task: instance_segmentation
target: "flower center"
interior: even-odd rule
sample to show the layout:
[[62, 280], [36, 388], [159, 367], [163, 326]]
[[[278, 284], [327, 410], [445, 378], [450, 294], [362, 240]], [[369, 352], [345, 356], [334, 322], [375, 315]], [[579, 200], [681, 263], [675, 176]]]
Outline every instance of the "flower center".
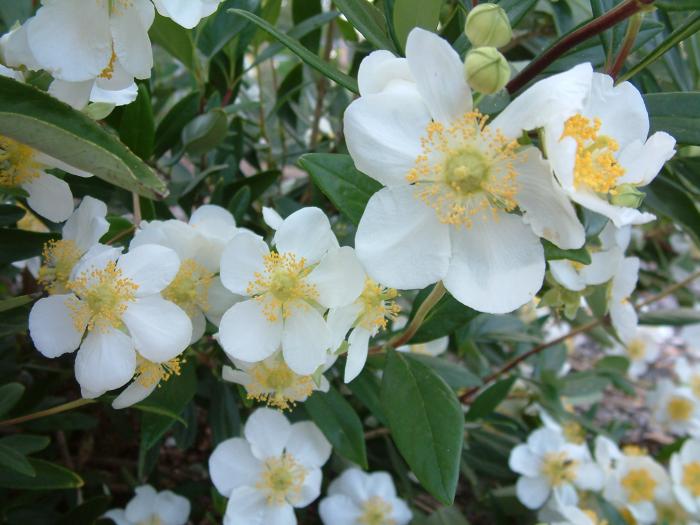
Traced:
[[645, 356], [646, 346], [643, 340], [635, 339], [628, 343], [627, 348], [627, 353], [631, 360], [642, 360]]
[[111, 327], [119, 329], [122, 325], [122, 317], [130, 302], [135, 301], [135, 293], [139, 286], [130, 279], [122, 277], [122, 270], [117, 267], [115, 262], [111, 261], [102, 269], [96, 269], [89, 272], [84, 272], [79, 276], [66, 284], [66, 288], [76, 294], [79, 300], [69, 300], [68, 305], [72, 311], [74, 323], [76, 330], [80, 331], [86, 327], [89, 331], [95, 328], [105, 331]]
[[565, 439], [571, 443], [578, 444], [583, 444], [585, 441], [586, 432], [581, 425], [574, 421], [566, 421], [562, 426], [562, 431]]
[[407, 174], [407, 180], [415, 186], [417, 197], [434, 209], [440, 221], [446, 224], [471, 226], [476, 218], [487, 219], [489, 214], [496, 217], [500, 210], [511, 211], [517, 207], [516, 195], [518, 190], [516, 182], [517, 176], [512, 164], [514, 153], [518, 146], [517, 141], [509, 141], [498, 131], [492, 131], [486, 125], [487, 117], [476, 111], [465, 114], [447, 126], [433, 121], [427, 127], [426, 134], [421, 140], [422, 153], [417, 157], [415, 167]]
[[49, 294], [54, 294], [65, 293], [67, 290], [67, 284], [70, 278], [71, 272], [80, 259], [81, 255], [80, 251], [75, 242], [69, 239], [62, 240], [51, 240], [44, 245], [42, 256], [44, 263], [39, 270], [39, 281]]
[[630, 503], [638, 503], [644, 501], [649, 501], [653, 500], [655, 488], [658, 484], [648, 470], [641, 468], [630, 470], [621, 480], [621, 484], [627, 494], [627, 498]]
[[288, 453], [284, 453], [279, 457], [268, 458], [264, 464], [264, 469], [258, 482], [255, 487], [267, 493], [267, 501], [269, 505], [279, 505], [287, 501], [293, 501], [299, 498], [307, 473], [306, 469], [302, 466]]
[[394, 300], [398, 295], [397, 290], [383, 287], [371, 279], [368, 278], [359, 299], [363, 307], [358, 324], [364, 328], [371, 331], [379, 329], [385, 329], [387, 324], [388, 319], [395, 319], [400, 312], [400, 308]]
[[700, 373], [697, 373], [693, 374], [690, 380], [690, 386], [693, 393], [696, 397], [700, 398]]
[[245, 385], [247, 392], [247, 397], [253, 399], [264, 402], [270, 406], [276, 407], [282, 410], [291, 409], [296, 403], [305, 399], [313, 392], [313, 380], [311, 376], [302, 376], [295, 373], [288, 367], [282, 358], [274, 357], [255, 364], [248, 371], [252, 381]]
[[541, 473], [549, 482], [552, 487], [556, 487], [566, 483], [572, 482], [575, 477], [577, 462], [569, 458], [565, 452], [549, 452], [544, 455], [541, 467]]
[[273, 322], [278, 320], [278, 314], [281, 309], [283, 318], [287, 318], [294, 306], [303, 306], [316, 300], [319, 294], [315, 286], [305, 281], [312, 268], [307, 266], [304, 258], [297, 260], [295, 254], [272, 252], [264, 256], [264, 272], [255, 272], [255, 279], [248, 284], [247, 294], [264, 302], [264, 312], [269, 321]]
[[677, 396], [673, 396], [667, 403], [667, 411], [671, 419], [678, 422], [684, 422], [689, 420], [693, 411], [694, 406], [692, 401], [686, 398]]
[[0, 186], [9, 187], [15, 187], [39, 177], [42, 165], [34, 160], [35, 151], [31, 147], [27, 146], [7, 137], [0, 135]]
[[176, 276], [167, 288], [162, 292], [162, 296], [166, 299], [178, 305], [192, 317], [198, 309], [205, 311], [208, 309], [208, 292], [214, 275], [192, 259], [186, 259], [181, 264], [178, 272]]
[[358, 519], [358, 523], [362, 525], [396, 525], [396, 521], [391, 518], [392, 507], [390, 503], [377, 496], [374, 496], [364, 502], [362, 506], [362, 513]]
[[566, 137], [572, 137], [576, 142], [577, 146], [574, 171], [574, 185], [578, 188], [584, 186], [595, 192], [604, 194], [613, 193], [618, 179], [624, 175], [625, 171], [618, 163], [614, 155], [619, 149], [618, 143], [611, 137], [598, 134], [602, 124], [600, 118], [589, 119], [577, 113], [567, 120], [560, 140]]
[[601, 520], [595, 512], [591, 510], [587, 509], [582, 509], [582, 511], [590, 520], [593, 525], [608, 525], [608, 522], [605, 520]]
[[181, 366], [184, 361], [177, 357], [162, 363], [156, 363], [148, 360], [137, 354], [137, 366], [135, 374], [135, 381], [145, 387], [151, 387], [158, 384], [162, 381], [166, 381], [174, 375], [180, 376], [181, 372]]
[[98, 78], [112, 79], [114, 73], [114, 69], [117, 58], [115, 51], [112, 48], [112, 53], [109, 61], [107, 66], [103, 69]]
[[163, 523], [159, 516], [155, 515], [151, 516], [145, 520], [139, 522], [135, 525], [163, 525]]

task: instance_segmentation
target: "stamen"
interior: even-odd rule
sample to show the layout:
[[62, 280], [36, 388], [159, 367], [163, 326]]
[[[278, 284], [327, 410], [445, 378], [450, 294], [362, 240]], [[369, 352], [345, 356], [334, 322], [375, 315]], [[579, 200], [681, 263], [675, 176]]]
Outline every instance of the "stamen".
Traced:
[[692, 401], [686, 398], [678, 396], [674, 396], [667, 402], [667, 410], [670, 418], [675, 421], [680, 422], [684, 422], [689, 420], [692, 414], [694, 406]]
[[359, 299], [363, 307], [359, 320], [358, 325], [372, 332], [381, 329], [385, 329], [387, 325], [387, 321], [396, 319], [401, 310], [394, 300], [399, 295], [395, 289], [383, 287], [371, 279], [368, 278]]
[[700, 462], [694, 461], [686, 464], [683, 468], [682, 484], [689, 490], [694, 497], [700, 497]]
[[621, 484], [626, 492], [628, 501], [633, 504], [645, 501], [652, 501], [654, 497], [654, 493], [657, 483], [651, 474], [645, 469], [641, 468], [630, 470], [621, 480]]
[[362, 513], [358, 519], [358, 523], [362, 525], [396, 525], [396, 521], [391, 518], [392, 508], [391, 504], [378, 496], [373, 496], [362, 504]]
[[575, 477], [578, 462], [568, 457], [567, 453], [563, 452], [550, 452], [544, 455], [540, 470], [542, 474], [550, 483], [553, 488], [573, 481]]
[[251, 378], [251, 383], [245, 385], [248, 398], [263, 402], [270, 406], [285, 410], [293, 408], [297, 402], [303, 401], [311, 395], [314, 389], [314, 384], [312, 376], [304, 376], [296, 374], [286, 364], [282, 358], [275, 356], [252, 366], [248, 371]]
[[66, 292], [71, 273], [73, 269], [80, 259], [81, 255], [80, 251], [75, 241], [68, 239], [61, 240], [52, 240], [46, 243], [43, 248], [42, 257], [44, 264], [40, 267], [38, 279], [39, 283], [52, 295]]
[[151, 387], [162, 382], [167, 380], [174, 375], [179, 376], [181, 373], [181, 366], [184, 361], [177, 357], [162, 363], [156, 363], [148, 360], [137, 354], [137, 366], [134, 380], [145, 387]]
[[35, 152], [32, 148], [7, 137], [0, 135], [0, 186], [9, 187], [17, 187], [40, 176], [40, 171], [43, 166], [34, 159]]
[[162, 296], [166, 299], [178, 305], [191, 317], [199, 310], [208, 311], [208, 294], [214, 275], [201, 265], [192, 259], [185, 259], [181, 264], [178, 272], [176, 276], [167, 288], [162, 292]]
[[307, 473], [306, 469], [302, 466], [289, 453], [284, 453], [279, 457], [272, 457], [267, 459], [264, 464], [264, 468], [260, 479], [255, 487], [265, 492], [267, 496], [267, 503], [270, 505], [279, 505], [285, 502], [295, 502], [300, 496]]

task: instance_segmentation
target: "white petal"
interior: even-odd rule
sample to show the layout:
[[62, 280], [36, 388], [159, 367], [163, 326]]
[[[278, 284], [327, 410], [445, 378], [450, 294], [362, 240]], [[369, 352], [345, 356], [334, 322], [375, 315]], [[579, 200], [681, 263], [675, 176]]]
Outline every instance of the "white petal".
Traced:
[[103, 89], [96, 83], [93, 87], [90, 96], [90, 102], [113, 104], [116, 106], [120, 106], [127, 105], [136, 100], [138, 93], [137, 85], [133, 83], [125, 89], [117, 90], [109, 90]]
[[330, 309], [327, 316], [327, 325], [331, 333], [331, 341], [330, 350], [334, 351], [338, 348], [353, 325], [357, 320], [362, 310], [362, 305], [357, 303], [352, 303], [350, 305], [335, 309]]
[[531, 477], [535, 477], [539, 474], [540, 461], [538, 457], [533, 454], [527, 444], [520, 444], [512, 449], [509, 459], [509, 468], [519, 474]]
[[323, 257], [318, 265], [308, 276], [307, 281], [315, 286], [318, 292], [318, 302], [327, 308], [336, 308], [350, 304], [358, 298], [363, 289], [366, 276], [364, 270], [352, 248], [346, 246], [331, 250]]
[[[268, 508], [266, 496], [263, 492], [249, 486], [235, 488], [230, 494], [223, 494], [229, 498], [224, 518], [223, 525], [268, 525], [265, 519]], [[296, 525], [293, 520], [289, 525]], [[156, 0], [157, 3], [164, 0]], [[284, 505], [280, 507], [288, 507], [288, 505]]]
[[516, 493], [518, 498], [527, 508], [536, 509], [542, 506], [550, 494], [551, 488], [548, 482], [543, 477], [528, 477], [522, 476], [517, 480], [516, 487]]
[[76, 265], [71, 272], [71, 280], [82, 274], [87, 274], [93, 271], [103, 269], [108, 263], [116, 263], [121, 254], [123, 248], [110, 246], [101, 244], [97, 244], [89, 249], [87, 253], [83, 257]]
[[325, 497], [319, 504], [319, 514], [323, 523], [327, 525], [356, 525], [357, 521], [361, 515], [362, 512], [358, 505], [349, 497], [343, 494], [338, 494]]
[[223, 314], [235, 304], [243, 300], [242, 296], [233, 293], [223, 286], [220, 277], [216, 276], [212, 280], [208, 290], [207, 302], [208, 308], [205, 314], [208, 320], [217, 326], [219, 325]]
[[282, 331], [283, 325], [282, 321], [273, 322], [269, 321], [263, 312], [262, 303], [254, 299], [250, 299], [236, 304], [223, 315], [219, 329], [219, 341], [223, 349], [230, 357], [254, 363], [262, 360], [270, 356], [278, 349], [282, 339]]
[[189, 220], [189, 224], [195, 226], [197, 230], [202, 232], [209, 236], [221, 238], [231, 238], [236, 231], [236, 224], [235, 219], [231, 213], [226, 209], [220, 206], [214, 205], [202, 205], [193, 212]]
[[133, 377], [136, 366], [136, 355], [133, 341], [129, 336], [118, 330], [112, 329], [105, 331], [96, 329], [88, 333], [76, 356], [75, 365], [75, 375], [78, 382], [83, 388], [93, 391], [109, 391], [123, 386]]
[[451, 254], [449, 231], [448, 227], [439, 221], [434, 210], [427, 206], [414, 194], [415, 190], [410, 186], [385, 188], [371, 196], [359, 224], [355, 240], [356, 252], [368, 273], [374, 280], [392, 288], [405, 289], [419, 289], [436, 282], [444, 277], [447, 272]]
[[77, 300], [73, 294], [67, 295], [54, 295], [41, 299], [35, 303], [30, 312], [28, 322], [29, 332], [35, 346], [45, 357], [54, 358], [67, 353], [75, 351], [80, 345], [85, 327], [76, 327], [73, 320], [72, 311], [68, 306], [68, 302]]
[[109, 222], [105, 219], [107, 212], [107, 208], [105, 203], [89, 196], [85, 196], [74, 214], [66, 221], [62, 231], [62, 235], [63, 239], [70, 239], [74, 241], [81, 253], [85, 253], [93, 246], [97, 244], [99, 240], [109, 229]]
[[34, 159], [39, 163], [54, 168], [58, 168], [69, 174], [87, 178], [93, 175], [90, 173], [75, 167], [40, 151], [36, 150], [34, 153]]
[[394, 56], [391, 52], [384, 50], [376, 50], [365, 57], [360, 64], [358, 72], [358, 83], [360, 94], [364, 96], [382, 91], [386, 88], [388, 84], [395, 80], [402, 80], [410, 82], [414, 82], [413, 76], [411, 72], [406, 59]]
[[263, 219], [268, 226], [275, 231], [279, 229], [284, 221], [284, 220], [277, 211], [272, 208], [267, 207], [263, 206], [262, 211]]
[[577, 271], [570, 261], [566, 260], [552, 260], [548, 262], [551, 274], [558, 283], [567, 289], [573, 291], [581, 291], [586, 287], [586, 283], [582, 276]]
[[367, 488], [369, 493], [380, 497], [385, 500], [389, 500], [396, 497], [396, 490], [392, 479], [389, 472], [372, 472], [367, 477]]
[[[296, 525], [297, 521], [293, 507], [290, 505], [284, 503], [276, 506], [266, 506], [262, 520], [262, 524], [267, 525]], [[305, 487], [301, 487], [303, 492]]]
[[594, 193], [586, 190], [581, 190], [569, 193], [570, 198], [576, 202], [587, 208], [610, 218], [618, 228], [630, 225], [639, 225], [648, 223], [656, 219], [655, 215], [632, 208], [612, 205]]
[[391, 501], [392, 509], [392, 513], [391, 518], [395, 521], [396, 525], [406, 525], [412, 520], [413, 516], [411, 511], [406, 502], [399, 498], [395, 498]]
[[[27, 34], [27, 23], [17, 27], [4, 35], [0, 39], [0, 57], [3, 63], [11, 68], [18, 68], [24, 65], [27, 69], [35, 71], [43, 68], [37, 62], [29, 46]], [[16, 80], [23, 81], [23, 75], [18, 72], [13, 72], [10, 76]], [[4, 73], [3, 76], [9, 76]]]
[[118, 59], [114, 61], [111, 74], [111, 78], [99, 77], [95, 80], [93, 88], [90, 97], [92, 99], [96, 89], [109, 92], [130, 91], [133, 86], [138, 93], [138, 88], [135, 86], [134, 75], [125, 70], [120, 60]]
[[222, 254], [220, 275], [223, 285], [235, 294], [247, 295], [248, 284], [255, 280], [255, 274], [264, 272], [264, 257], [269, 254], [269, 248], [261, 237], [244, 230], [236, 234], [225, 247]]
[[197, 309], [190, 318], [192, 325], [192, 331], [191, 335], [190, 344], [193, 344], [200, 340], [205, 333], [206, 329], [206, 318], [201, 310]]
[[68, 104], [75, 109], [81, 110], [87, 106], [90, 99], [90, 95], [94, 85], [94, 79], [78, 82], [69, 82], [57, 79], [50, 84], [48, 91], [52, 96]]
[[638, 318], [636, 311], [632, 305], [627, 301], [623, 302], [615, 301], [610, 304], [610, 315], [612, 324], [618, 335], [623, 340], [629, 340], [634, 337], [637, 328]]
[[[114, 48], [114, 52], [125, 69], [136, 78], [145, 79], [150, 77], [153, 64], [153, 56], [148, 31], [150, 24], [144, 26], [143, 21], [149, 18], [152, 22], [154, 9], [150, 1], [146, 0], [132, 0], [129, 6], [119, 6], [110, 18], [110, 25]], [[151, 14], [148, 16], [149, 9]]]
[[373, 496], [367, 490], [368, 475], [358, 468], [349, 468], [343, 472], [340, 476], [331, 482], [327, 491], [327, 495], [346, 495], [352, 498], [353, 501], [359, 504]]
[[286, 451], [293, 456], [295, 460], [302, 464], [305, 468], [319, 468], [327, 462], [330, 456], [332, 449], [331, 445], [315, 424], [309, 421], [304, 421], [292, 424], [286, 447]]
[[126, 517], [124, 509], [111, 509], [104, 514], [101, 518], [106, 518], [113, 521], [117, 525], [133, 525]]
[[624, 299], [632, 295], [637, 285], [640, 265], [640, 260], [635, 257], [625, 257], [619, 264], [612, 282], [611, 297], [614, 299]]
[[591, 264], [584, 266], [580, 272], [586, 284], [591, 285], [596, 285], [608, 282], [613, 276], [618, 266], [624, 255], [621, 249], [617, 248], [613, 248], [608, 251], [596, 252], [591, 254]]
[[214, 450], [209, 459], [209, 474], [215, 487], [223, 496], [227, 496], [236, 488], [254, 484], [262, 468], [262, 463], [252, 455], [251, 448], [248, 442], [241, 438], [231, 438], [220, 443]]
[[307, 306], [294, 308], [288, 317], [284, 319], [284, 327], [282, 337], [282, 348], [285, 361], [291, 370], [300, 375], [310, 375], [320, 366], [324, 364], [327, 350], [329, 349], [331, 342], [330, 332], [323, 317], [313, 308]]
[[471, 228], [452, 230], [453, 255], [448, 273], [444, 280], [445, 287], [460, 302], [477, 310], [492, 313], [503, 313], [510, 312], [532, 300], [541, 287], [544, 278], [545, 264], [543, 248], [538, 238], [519, 216], [501, 213], [496, 217], [490, 216], [484, 221], [475, 222]]
[[589, 462], [585, 462], [578, 466], [576, 470], [576, 478], [575, 482], [578, 488], [585, 490], [598, 491], [602, 489], [605, 479], [604, 474], [600, 466], [595, 463]]
[[656, 177], [666, 162], [674, 156], [676, 142], [674, 138], [665, 132], [657, 132], [644, 143], [637, 141], [630, 144], [619, 155], [618, 162], [625, 170], [624, 175], [618, 179], [617, 184], [628, 183], [639, 185], [647, 185]]
[[548, 452], [557, 451], [566, 443], [561, 433], [552, 429], [544, 427], [537, 430], [531, 433], [527, 440], [527, 445], [534, 454], [541, 456]]
[[151, 518], [155, 511], [155, 506], [157, 495], [156, 489], [149, 485], [143, 485], [135, 488], [136, 496], [126, 505], [126, 517], [131, 521], [136, 523], [144, 521]]
[[385, 185], [407, 185], [406, 175], [415, 165], [416, 157], [422, 152], [420, 139], [426, 132], [426, 127], [430, 121], [430, 114], [415, 86], [407, 84], [393, 84], [390, 88], [380, 93], [363, 96], [350, 104], [344, 113], [344, 132], [348, 149], [357, 169]]
[[304, 258], [308, 264], [313, 264], [319, 261], [328, 250], [339, 245], [331, 227], [330, 223], [324, 212], [315, 207], [305, 207], [293, 213], [285, 219], [275, 234], [273, 242], [280, 253], [293, 253], [299, 258]]
[[289, 501], [295, 508], [302, 508], [307, 506], [319, 497], [321, 491], [322, 473], [319, 468], [308, 469], [306, 476], [303, 481], [300, 494], [298, 496], [294, 495]]
[[38, 214], [53, 222], [62, 222], [69, 218], [73, 210], [73, 197], [69, 186], [65, 181], [44, 172], [40, 172], [39, 176], [22, 184], [22, 186], [29, 194], [27, 204]]
[[155, 383], [149, 386], [144, 386], [138, 381], [134, 381], [128, 386], [116, 397], [112, 403], [112, 408], [117, 409], [122, 409], [133, 405], [145, 399], [155, 390], [159, 383]]
[[221, 0], [208, 1], [196, 0], [157, 0], [155, 3], [158, 10], [162, 15], [172, 18], [179, 25], [187, 29], [192, 29], [199, 23], [201, 19], [213, 13], [217, 8]]
[[366, 362], [368, 351], [370, 335], [369, 331], [360, 327], [356, 327], [350, 334], [348, 341], [349, 344], [344, 375], [344, 382], [348, 383], [360, 374]]
[[135, 293], [138, 298], [159, 293], [170, 284], [177, 274], [180, 267], [180, 260], [175, 251], [165, 247], [151, 244], [139, 246], [130, 251], [119, 258], [117, 265], [122, 271], [123, 276], [132, 280], [139, 286]]
[[287, 419], [281, 412], [268, 408], [257, 408], [249, 417], [245, 424], [244, 431], [245, 438], [250, 444], [252, 453], [257, 459], [262, 460], [269, 457], [277, 457], [281, 455], [290, 437], [292, 426]]
[[138, 298], [130, 304], [123, 315], [123, 319], [134, 341], [135, 346], [139, 353], [150, 361], [159, 363], [167, 361], [179, 355], [189, 346], [192, 332], [192, 323], [186, 313], [177, 305], [158, 296]]
[[421, 96], [426, 103], [434, 120], [447, 124], [472, 109], [472, 100], [471, 91], [465, 79], [463, 64], [458, 55], [446, 40], [430, 32], [420, 28], [413, 28], [409, 34], [406, 44], [406, 57]]
[[566, 195], [554, 178], [549, 163], [543, 159], [538, 149], [531, 147], [518, 154], [514, 162], [514, 168], [518, 174], [517, 181], [518, 186], [517, 203], [524, 213], [523, 218], [525, 223], [529, 224], [537, 235], [546, 239], [563, 249], [578, 249], [585, 243], [585, 231], [577, 216], [574, 208]]
[[160, 518], [163, 525], [185, 525], [188, 520], [191, 508], [189, 500], [168, 490], [158, 493], [156, 501], [156, 513]]

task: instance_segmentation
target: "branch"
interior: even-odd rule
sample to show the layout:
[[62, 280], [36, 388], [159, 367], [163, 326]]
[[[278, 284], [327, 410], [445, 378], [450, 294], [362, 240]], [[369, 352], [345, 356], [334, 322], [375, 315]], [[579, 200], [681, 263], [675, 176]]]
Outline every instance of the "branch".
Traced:
[[86, 399], [82, 398], [59, 405], [48, 409], [23, 416], [11, 419], [0, 421], [0, 426], [6, 426], [15, 425], [29, 421], [53, 415], [67, 411], [89, 404], [94, 403], [95, 399]]

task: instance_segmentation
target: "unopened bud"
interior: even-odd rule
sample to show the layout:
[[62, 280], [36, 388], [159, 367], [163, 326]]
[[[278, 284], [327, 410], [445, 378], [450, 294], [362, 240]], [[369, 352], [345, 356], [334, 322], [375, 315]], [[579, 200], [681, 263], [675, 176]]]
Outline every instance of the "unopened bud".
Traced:
[[611, 204], [618, 206], [633, 208], [638, 208], [642, 203], [645, 197], [645, 194], [637, 189], [633, 184], [622, 184], [616, 188], [615, 192], [611, 198]]
[[512, 31], [509, 19], [504, 9], [497, 5], [492, 3], [485, 3], [477, 6], [470, 11], [467, 18], [465, 26], [465, 33], [472, 44], [476, 47], [503, 47], [511, 41], [512, 37]]
[[483, 47], [472, 50], [468, 54], [464, 63], [466, 79], [470, 86], [477, 91], [486, 94], [492, 94], [497, 92], [503, 88], [510, 78], [510, 67], [505, 57], [495, 47]]

